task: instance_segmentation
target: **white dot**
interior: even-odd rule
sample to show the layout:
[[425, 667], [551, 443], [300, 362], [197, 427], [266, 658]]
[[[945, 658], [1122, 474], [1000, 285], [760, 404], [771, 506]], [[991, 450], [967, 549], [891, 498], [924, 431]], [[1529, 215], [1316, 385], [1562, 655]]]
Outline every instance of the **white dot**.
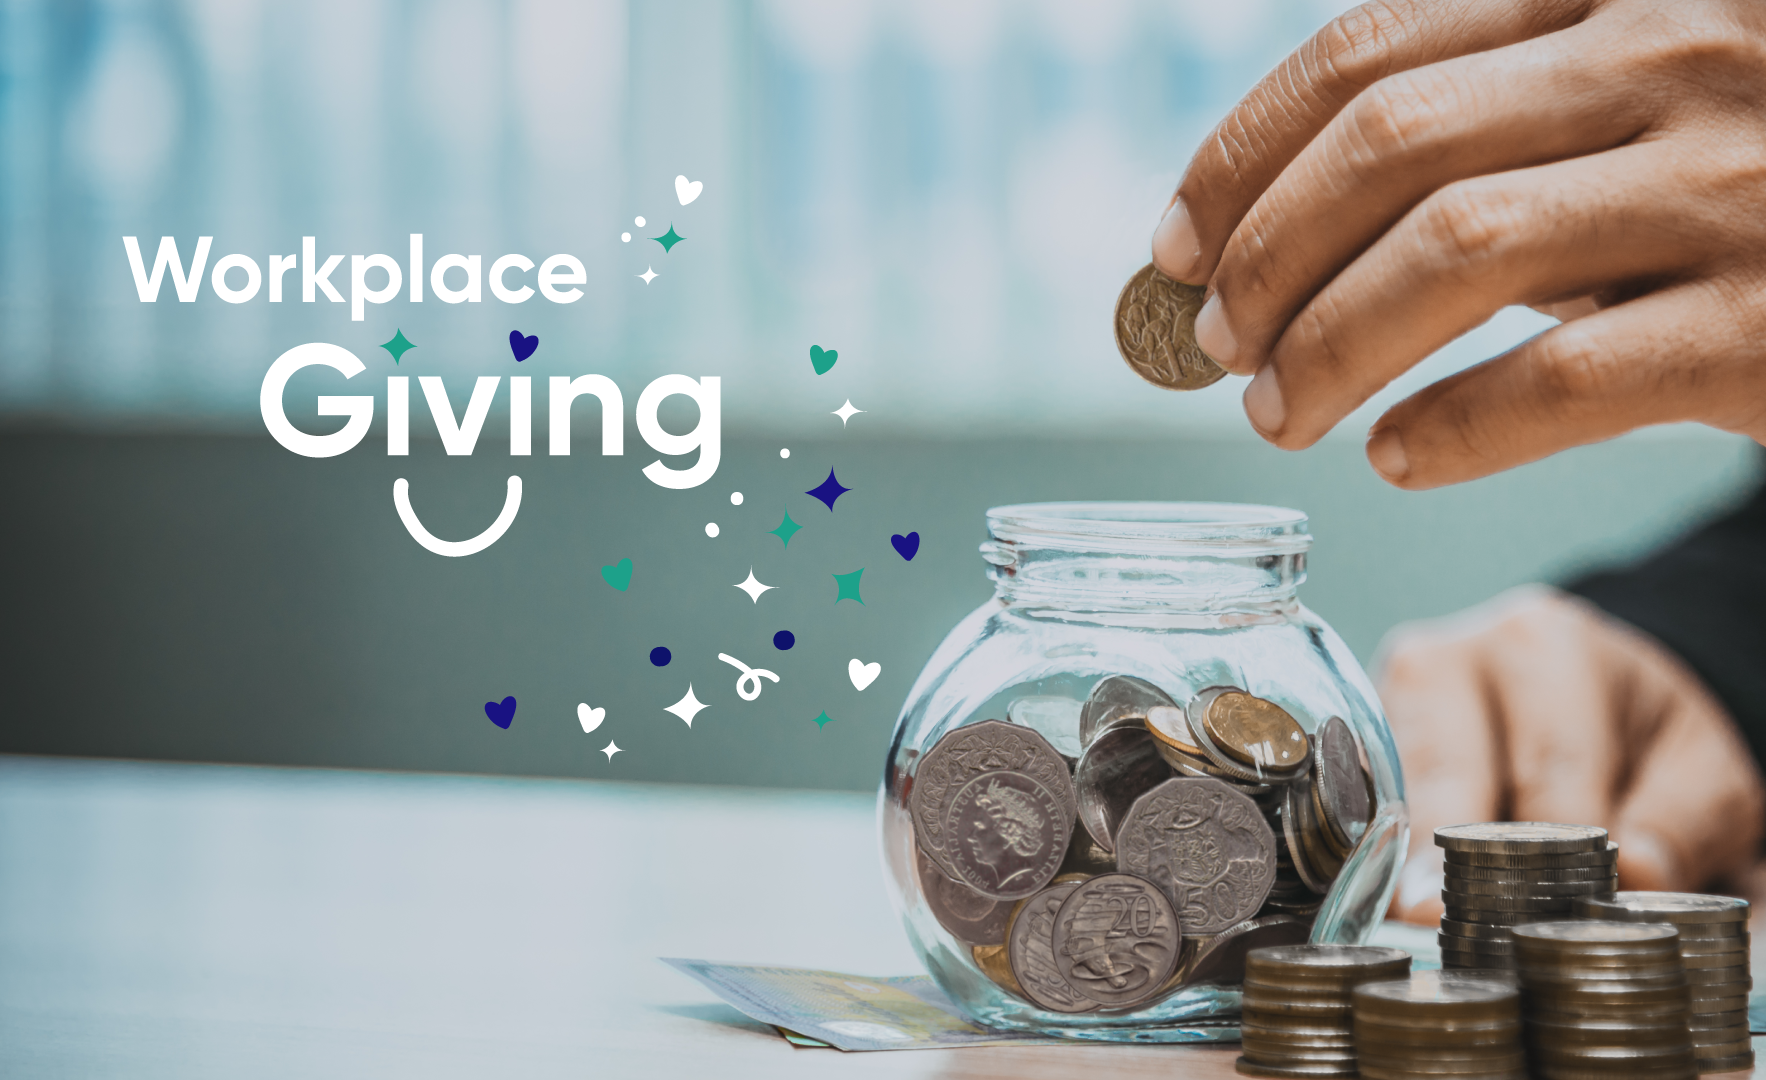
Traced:
[[744, 497], [742, 493], [738, 491], [731, 493], [730, 500], [732, 505], [742, 505]]
[[622, 232], [621, 237], [622, 242], [629, 242], [631, 238], [631, 234], [628, 232]]
[[779, 453], [779, 456], [783, 459], [788, 459], [790, 456], [790, 450], [787, 448], [782, 448]]
[[715, 522], [706, 524], [705, 531], [707, 536], [715, 538], [719, 535], [719, 526]]
[[642, 228], [646, 223], [645, 217], [639, 216], [634, 219], [635, 226]]

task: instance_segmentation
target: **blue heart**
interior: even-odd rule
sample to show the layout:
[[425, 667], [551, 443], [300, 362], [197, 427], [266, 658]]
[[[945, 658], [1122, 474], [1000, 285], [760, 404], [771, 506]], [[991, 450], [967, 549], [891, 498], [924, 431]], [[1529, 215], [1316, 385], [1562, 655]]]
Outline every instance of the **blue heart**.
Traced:
[[892, 547], [906, 560], [910, 561], [915, 557], [920, 545], [920, 536], [916, 530], [904, 536], [900, 534], [894, 534], [891, 538]]
[[509, 336], [510, 346], [516, 361], [520, 362], [530, 357], [537, 349], [539, 342], [537, 335], [533, 335], [524, 337], [519, 330], [512, 330]]
[[500, 702], [487, 702], [484, 707], [487, 717], [501, 729], [509, 729], [516, 711], [517, 705], [516, 699], [512, 696], [507, 696]]

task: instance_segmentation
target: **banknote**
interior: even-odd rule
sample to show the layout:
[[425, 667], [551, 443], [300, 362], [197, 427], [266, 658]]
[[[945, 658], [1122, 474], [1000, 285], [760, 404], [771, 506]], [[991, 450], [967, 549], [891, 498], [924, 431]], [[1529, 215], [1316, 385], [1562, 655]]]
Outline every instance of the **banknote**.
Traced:
[[762, 965], [722, 964], [699, 960], [664, 958], [665, 962], [697, 980], [750, 1017], [791, 1033], [785, 1037], [799, 1046], [818, 1041], [845, 1051], [899, 1050], [965, 1046], [1051, 1044], [1060, 1040], [1020, 1033], [992, 1031], [967, 1022], [928, 976], [874, 978], [833, 972]]
[[[664, 962], [689, 975], [748, 1016], [777, 1028], [793, 1045], [812, 1046], [819, 1042], [844, 1051], [898, 1050], [997, 1045], [1055, 1045], [1069, 1040], [983, 1028], [963, 1018], [953, 1003], [928, 976], [874, 977], [764, 965], [722, 964], [701, 960], [664, 958]], [[1237, 1026], [1195, 1026], [1194, 1041], [1234, 1040], [1238, 1036]]]

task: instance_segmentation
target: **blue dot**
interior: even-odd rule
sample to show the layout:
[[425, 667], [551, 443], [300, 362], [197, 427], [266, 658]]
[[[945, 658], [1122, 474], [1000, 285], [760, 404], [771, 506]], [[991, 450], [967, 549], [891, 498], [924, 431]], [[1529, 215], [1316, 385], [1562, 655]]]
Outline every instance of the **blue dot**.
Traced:
[[657, 667], [665, 667], [671, 662], [672, 654], [667, 647], [659, 646], [651, 650], [649, 657], [651, 663]]
[[796, 641], [794, 634], [788, 630], [780, 630], [773, 637], [773, 643], [776, 649], [783, 651], [792, 649]]

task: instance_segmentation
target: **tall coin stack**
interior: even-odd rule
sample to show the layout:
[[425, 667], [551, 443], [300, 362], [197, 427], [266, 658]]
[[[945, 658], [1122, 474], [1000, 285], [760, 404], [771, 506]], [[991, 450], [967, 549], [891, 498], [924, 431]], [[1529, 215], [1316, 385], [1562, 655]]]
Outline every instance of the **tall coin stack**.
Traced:
[[1235, 1065], [1241, 1074], [1268, 1077], [1357, 1077], [1357, 1060], [1351, 994], [1364, 983], [1404, 978], [1410, 971], [1411, 955], [1399, 949], [1341, 945], [1295, 945], [1253, 949], [1247, 954], [1243, 989], [1242, 1052]]
[[1445, 851], [1444, 912], [1439, 935], [1443, 968], [1514, 969], [1516, 955], [1509, 931], [1518, 924], [1569, 916], [1578, 898], [1613, 892], [1616, 887], [1616, 845], [1609, 842], [1605, 829], [1589, 826], [1531, 822], [1465, 824], [1436, 829], [1434, 842]]
[[1749, 904], [1741, 899], [1697, 894], [1627, 891], [1604, 897], [1577, 900], [1575, 914], [1585, 918], [1635, 922], [1657, 922], [1675, 925], [1679, 932], [1679, 946], [1691, 990], [1691, 1034], [1699, 1072], [1704, 1073], [1751, 1069], [1754, 1064], [1747, 1009], [1751, 987], [1748, 922]]
[[1675, 927], [1667, 924], [1586, 920], [1568, 920], [1521, 925], [1512, 930], [1523, 1003], [1527, 1052], [1534, 1076], [1541, 1080], [1691, 1080], [1698, 1072], [1688, 1026], [1690, 994]]
[[1354, 990], [1352, 999], [1355, 1046], [1361, 1080], [1433, 1080], [1438, 1077], [1489, 1080], [1526, 1080], [1519, 993], [1515, 980], [1503, 973], [1477, 973], [1458, 971], [1430, 971], [1413, 974], [1408, 980], [1365, 983]]

